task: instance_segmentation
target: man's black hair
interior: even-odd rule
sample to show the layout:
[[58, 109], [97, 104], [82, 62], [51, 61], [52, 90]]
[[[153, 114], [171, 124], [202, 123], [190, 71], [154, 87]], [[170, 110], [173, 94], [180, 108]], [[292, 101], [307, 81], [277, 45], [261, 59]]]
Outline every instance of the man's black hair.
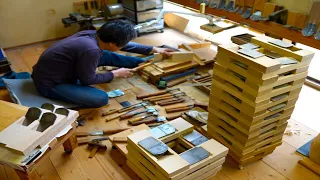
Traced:
[[137, 37], [137, 33], [135, 29], [134, 30], [134, 26], [131, 22], [124, 20], [116, 20], [105, 23], [97, 32], [97, 36], [101, 39], [100, 40], [106, 43], [110, 43], [108, 42], [114, 43], [119, 47], [121, 47], [127, 44], [128, 42]]

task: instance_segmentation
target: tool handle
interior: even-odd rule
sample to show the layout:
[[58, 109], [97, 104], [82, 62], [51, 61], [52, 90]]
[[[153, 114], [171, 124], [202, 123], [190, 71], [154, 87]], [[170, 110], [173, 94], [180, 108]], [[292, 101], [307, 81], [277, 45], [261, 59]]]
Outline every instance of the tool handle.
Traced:
[[165, 118], [169, 121], [170, 121], [178, 118], [182, 116], [182, 113], [180, 114], [168, 116]]
[[119, 128], [119, 129], [105, 130], [103, 130], [103, 133], [106, 134], [113, 134], [121, 132], [130, 129], [128, 128]]
[[137, 121], [141, 121], [144, 117], [135, 117], [137, 118], [133, 118], [129, 120], [129, 124], [130, 122], [131, 124]]
[[127, 142], [127, 137], [113, 137], [112, 142], [116, 142], [114, 143], [121, 142]]
[[197, 101], [195, 101], [194, 104], [195, 107], [199, 107], [205, 110], [209, 109], [208, 108], [208, 104], [199, 102]]
[[145, 98], [159, 95], [163, 95], [163, 94], [167, 93], [167, 90], [161, 90], [163, 91], [159, 91], [154, 93], [142, 95], [138, 95], [137, 98], [137, 99], [141, 99]]
[[171, 107], [164, 108], [167, 110], [168, 109], [173, 109], [185, 107], [187, 107], [189, 106], [184, 104], [182, 105]]
[[146, 120], [138, 121], [130, 123], [135, 126], [135, 125], [139, 125], [144, 123], [145, 124], [156, 122], [157, 122], [157, 118], [153, 118], [155, 119]]
[[156, 104], [167, 102], [169, 102], [175, 100], [179, 100], [179, 98], [169, 98], [171, 99], [166, 99], [153, 102]]
[[169, 102], [158, 103], [158, 105], [163, 106], [175, 104], [184, 102], [186, 100], [182, 99], [177, 99], [179, 100], [167, 101]]
[[152, 99], [149, 101], [154, 102], [161, 100], [170, 99], [174, 98], [175, 97], [171, 95], [172, 96], [170, 96], [159, 98]]
[[120, 118], [121, 120], [131, 118], [137, 114], [135, 113], [129, 113], [131, 114], [127, 114], [120, 116]]
[[117, 114], [119, 115], [113, 116], [115, 117], [106, 118], [106, 122], [116, 119], [125, 114], [126, 114], [126, 112], [122, 112], [122, 113]]
[[149, 66], [153, 65], [155, 63], [151, 62], [149, 63], [147, 63], [137, 67], [133, 69], [133, 71], [137, 71]]
[[136, 108], [136, 106], [132, 106], [127, 108], [119, 110], [118, 111], [119, 113], [131, 110], [135, 108]]
[[168, 93], [161, 95], [157, 96], [147, 97], [148, 98], [143, 98], [144, 101], [147, 101], [155, 98], [159, 98], [166, 97], [171, 95], [173, 94]]
[[115, 110], [111, 110], [107, 112], [102, 113], [103, 118], [105, 116], [107, 116], [113, 114], [119, 111], [120, 110], [113, 109]]
[[89, 136], [89, 133], [87, 132], [76, 132], [75, 135], [77, 137], [84, 137]]
[[187, 107], [183, 107], [168, 109], [166, 109], [166, 112], [169, 113], [177, 112], [181, 111], [188, 110], [191, 108], [189, 107], [185, 106]]
[[173, 82], [169, 82], [167, 85], [168, 88], [169, 86], [169, 88], [179, 84], [183, 83], [187, 81], [187, 78], [184, 78]]

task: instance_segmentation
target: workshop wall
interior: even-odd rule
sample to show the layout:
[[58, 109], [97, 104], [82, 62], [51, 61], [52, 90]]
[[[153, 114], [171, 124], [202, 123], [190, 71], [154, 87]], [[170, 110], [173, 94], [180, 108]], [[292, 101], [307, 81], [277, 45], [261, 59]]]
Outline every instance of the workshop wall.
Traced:
[[296, 12], [308, 14], [309, 13], [312, 0], [270, 0], [270, 2], [276, 3], [283, 6], [293, 12]]
[[53, 39], [70, 35], [75, 32], [76, 32], [78, 27], [76, 26], [66, 28], [65, 29], [60, 18], [67, 17], [69, 13], [73, 11], [73, 2], [76, 0], [22, 0], [0, 0], [0, 20], [1, 24], [0, 39], [0, 45], [4, 48], [12, 47], [30, 43]]

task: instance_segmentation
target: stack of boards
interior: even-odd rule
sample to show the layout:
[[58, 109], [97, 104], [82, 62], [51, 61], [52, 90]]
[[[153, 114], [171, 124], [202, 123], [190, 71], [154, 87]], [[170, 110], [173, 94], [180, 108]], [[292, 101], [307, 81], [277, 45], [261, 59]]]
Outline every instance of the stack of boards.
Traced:
[[79, 115], [77, 111], [66, 109], [60, 106], [49, 104], [45, 104], [41, 106], [44, 108], [29, 108], [27, 114], [16, 121], [1, 132], [0, 133], [0, 144], [13, 151], [26, 156], [30, 155], [32, 151], [38, 148], [38, 147], [42, 148], [52, 141], [58, 134], [74, 122]]
[[[218, 142], [212, 139], [208, 139], [193, 129], [193, 125], [181, 118], [179, 118], [162, 125], [166, 127], [161, 130], [168, 131], [170, 128], [175, 129], [171, 133], [160, 137], [158, 136], [160, 127], [138, 131], [128, 136], [127, 147], [128, 152], [126, 156], [128, 166], [140, 177], [144, 180], [152, 179], [167, 180], [172, 179], [176, 180], [203, 179], [214, 176], [221, 168], [224, 162], [228, 152], [227, 148]], [[157, 154], [153, 153], [164, 150], [162, 154]], [[153, 143], [148, 140], [152, 139]], [[157, 146], [154, 145], [156, 141]]]
[[[194, 44], [183, 44], [179, 46], [179, 51], [171, 53], [171, 57], [160, 62], [153, 64], [152, 66], [146, 67], [140, 72], [142, 79], [147, 82], [155, 83], [160, 80], [160, 78], [165, 76], [183, 72], [192, 68], [210, 63], [212, 63], [216, 55], [216, 51], [211, 49], [211, 43], [196, 43]], [[154, 59], [156, 60], [164, 58], [161, 55], [157, 54]]]
[[218, 51], [217, 60], [214, 65], [212, 87], [209, 106], [208, 133], [217, 140], [229, 148], [229, 154], [237, 163], [241, 167], [250, 163], [256, 161], [273, 152], [277, 146], [281, 145], [283, 134], [293, 111], [300, 92], [308, 72], [308, 68], [314, 53], [309, 51], [300, 49], [290, 44], [268, 37], [265, 36], [261, 37], [252, 37], [250, 44], [238, 45], [232, 44], [219, 46]]

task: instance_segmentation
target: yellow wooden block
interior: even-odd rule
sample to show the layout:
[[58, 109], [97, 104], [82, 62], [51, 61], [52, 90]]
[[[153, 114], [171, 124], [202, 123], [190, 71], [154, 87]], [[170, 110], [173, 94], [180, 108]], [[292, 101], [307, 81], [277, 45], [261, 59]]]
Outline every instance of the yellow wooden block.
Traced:
[[224, 92], [218, 95], [214, 93], [211, 95], [210, 100], [210, 104], [217, 105], [221, 103], [225, 102], [234, 107], [241, 112], [242, 112], [249, 116], [253, 116], [254, 117], [263, 113], [266, 113], [268, 108], [272, 107], [279, 104], [284, 103], [292, 99], [297, 99], [299, 95], [300, 91], [300, 89], [298, 89], [293, 91], [289, 94], [286, 93], [282, 95], [287, 95], [287, 96], [279, 100], [275, 101], [271, 101], [271, 100], [267, 103], [263, 105], [255, 107], [249, 105], [249, 104], [242, 101], [237, 98], [226, 92]]
[[[175, 180], [184, 179], [191, 179], [195, 177], [205, 173], [208, 171], [213, 170], [217, 167], [222, 165], [224, 163], [225, 159], [224, 157], [228, 154], [228, 149], [216, 141], [212, 139], [198, 146], [202, 147], [208, 151], [211, 155], [207, 158], [206, 159], [192, 165], [190, 167], [188, 170], [184, 171], [177, 175], [169, 179]], [[135, 160], [140, 162], [145, 168], [147, 171], [152, 172], [155, 177], [159, 179], [165, 179], [165, 177], [157, 170], [156, 166], [152, 165], [145, 157], [133, 148], [134, 147], [129, 146], [128, 149], [129, 151], [128, 158], [130, 161], [134, 161], [130, 159], [135, 159]]]
[[297, 14], [298, 13], [294, 12], [289, 11], [288, 14], [287, 23], [285, 24], [295, 27], [296, 18]]
[[313, 52], [307, 50], [303, 50], [298, 48], [294, 46], [290, 48], [283, 48], [273, 44], [272, 44], [268, 42], [274, 40], [273, 38], [265, 36], [261, 36], [259, 37], [255, 37], [251, 38], [251, 43], [253, 43], [259, 45], [264, 48], [279, 54], [284, 57], [291, 57], [295, 59], [300, 62], [302, 62], [306, 60], [309, 60], [313, 58], [314, 54]]
[[271, 14], [276, 11], [277, 5], [278, 4], [272, 3], [265, 3], [262, 15], [263, 17], [267, 17]]
[[145, 175], [140, 169], [131, 162], [127, 160], [127, 164], [139, 177], [143, 180], [149, 180], [150, 178]]
[[279, 70], [281, 66], [280, 62], [272, 59], [265, 56], [258, 58], [254, 59], [245, 55], [238, 53], [239, 46], [238, 45], [234, 45], [231, 44], [227, 45], [220, 45], [218, 48], [218, 58], [217, 62], [219, 62], [224, 54], [227, 56], [229, 61], [237, 60], [245, 64], [249, 67], [251, 67], [256, 70], [263, 73], [268, 73]]
[[276, 143], [282, 140], [283, 133], [286, 127], [285, 126], [280, 129], [278, 134], [273, 134], [265, 133], [269, 136], [263, 136], [263, 138], [259, 139], [259, 142], [253, 145], [248, 147], [244, 147], [240, 144], [234, 139], [233, 139], [231, 135], [220, 129], [214, 129], [214, 127], [208, 126], [208, 133], [214, 137], [217, 140], [229, 148], [229, 153], [230, 151], [235, 154], [239, 157], [249, 154], [260, 148], [265, 146], [271, 143]]
[[143, 130], [128, 136], [128, 145], [130, 145], [136, 149], [139, 153], [143, 154], [151, 163], [157, 167], [162, 174], [166, 177], [171, 177], [176, 175], [186, 170], [190, 167], [189, 163], [187, 162], [183, 159], [176, 153], [170, 148], [168, 148], [168, 155], [164, 155], [160, 158], [159, 159], [156, 157], [152, 155], [140, 146], [139, 147], [138, 142], [142, 140], [151, 136], [153, 135], [147, 130]]
[[260, 137], [266, 133], [272, 134], [277, 134], [280, 127], [281, 126], [285, 123], [285, 125], [288, 118], [289, 120], [290, 114], [289, 116], [279, 120], [275, 121], [276, 122], [269, 121], [269, 124], [266, 125], [258, 129], [257, 130], [250, 138], [241, 132], [236, 128], [229, 124], [227, 122], [212, 114], [211, 113], [210, 119], [210, 123], [209, 121], [208, 126], [212, 127], [214, 129], [223, 128], [221, 129], [225, 131], [232, 135], [237, 142], [241, 143], [245, 147], [255, 144], [262, 139]]
[[253, 125], [254, 125], [263, 121], [264, 121], [264, 119], [273, 115], [276, 113], [281, 112], [286, 113], [287, 111], [290, 113], [292, 113], [296, 100], [295, 102], [296, 99], [293, 100], [288, 102], [286, 107], [278, 109], [279, 110], [273, 111], [269, 111], [265, 113], [255, 117], [251, 117], [244, 114], [241, 114], [237, 112], [234, 108], [226, 103], [219, 104], [219, 106], [215, 106], [217, 105], [211, 103], [209, 107], [209, 112], [215, 113], [214, 112], [214, 110], [219, 111], [223, 111], [228, 114], [229, 120], [232, 121], [232, 120], [238, 122], [242, 125], [242, 127], [246, 129], [246, 131], [242, 131], [245, 133], [254, 129]]

